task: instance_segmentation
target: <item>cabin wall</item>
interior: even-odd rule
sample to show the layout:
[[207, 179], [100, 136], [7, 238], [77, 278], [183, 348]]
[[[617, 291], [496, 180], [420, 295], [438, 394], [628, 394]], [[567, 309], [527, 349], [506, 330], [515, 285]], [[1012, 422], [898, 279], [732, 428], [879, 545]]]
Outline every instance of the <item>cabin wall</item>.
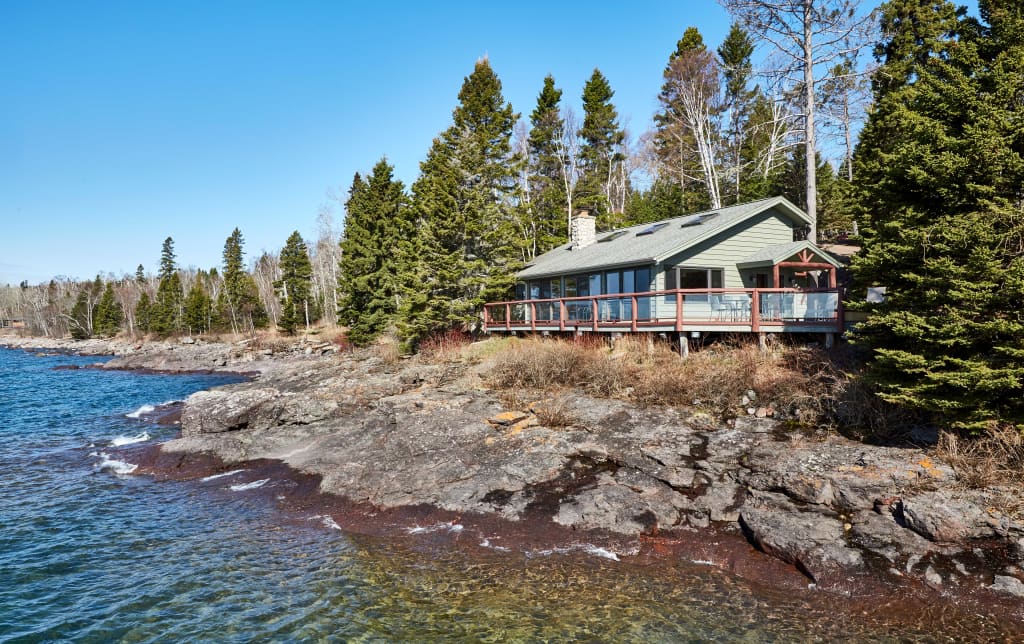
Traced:
[[[743, 282], [743, 275], [737, 267], [737, 263], [768, 246], [793, 242], [793, 222], [786, 216], [770, 210], [746, 222], [740, 226], [728, 229], [711, 238], [664, 261], [664, 267], [673, 267], [678, 266], [723, 269], [723, 287], [728, 288], [751, 288], [753, 284]], [[664, 284], [664, 270], [660, 270], [659, 277]]]

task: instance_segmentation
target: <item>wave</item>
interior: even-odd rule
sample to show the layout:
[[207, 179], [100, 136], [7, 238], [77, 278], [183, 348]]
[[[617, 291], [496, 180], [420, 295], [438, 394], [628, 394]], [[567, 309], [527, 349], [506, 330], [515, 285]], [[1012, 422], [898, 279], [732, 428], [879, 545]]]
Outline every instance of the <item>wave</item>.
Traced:
[[200, 479], [201, 482], [206, 482], [217, 479], [234, 475], [235, 474], [247, 471], [246, 469], [239, 469], [212, 475]]
[[110, 441], [110, 446], [116, 447], [148, 441], [152, 437], [146, 432], [133, 437], [119, 436]]
[[108, 471], [116, 475], [121, 476], [127, 475], [133, 473], [138, 467], [138, 465], [111, 458], [108, 454], [101, 452], [95, 455], [102, 459], [99, 463], [95, 465], [95, 470], [99, 472], [104, 471]]
[[319, 519], [325, 527], [338, 530], [342, 529], [338, 523], [334, 519], [328, 515], [314, 515], [308, 520], [314, 520]]
[[480, 546], [485, 548], [489, 548], [498, 551], [505, 552], [509, 552], [510, 548], [493, 544], [491, 543], [489, 539], [486, 538], [481, 541]]
[[590, 544], [573, 544], [573, 545], [530, 551], [526, 553], [528, 557], [543, 556], [549, 556], [553, 554], [567, 554], [573, 552], [582, 552], [590, 555], [615, 561], [620, 561], [618, 554], [610, 550]]
[[147, 414], [156, 410], [156, 406], [149, 404], [144, 404], [132, 412], [125, 414], [125, 417], [135, 419], [139, 419], [143, 414]]
[[261, 487], [271, 480], [268, 478], [246, 483], [233, 485], [229, 486], [232, 491], [242, 491], [259, 488]]
[[464, 528], [464, 526], [453, 521], [439, 523], [429, 526], [417, 526], [407, 529], [408, 534], [424, 534], [442, 531], [446, 531], [452, 533], [460, 533]]

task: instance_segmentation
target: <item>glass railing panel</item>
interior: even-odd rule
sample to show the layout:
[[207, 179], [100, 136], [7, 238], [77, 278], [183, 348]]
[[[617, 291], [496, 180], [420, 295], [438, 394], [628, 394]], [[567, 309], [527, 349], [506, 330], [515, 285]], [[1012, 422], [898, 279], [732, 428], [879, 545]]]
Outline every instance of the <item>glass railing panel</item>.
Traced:
[[519, 303], [517, 304], [512, 304], [510, 308], [511, 318], [512, 322], [527, 322], [529, 319], [528, 310], [529, 312], [529, 305], [524, 303]]
[[687, 320], [709, 320], [713, 319], [710, 295], [704, 294], [687, 293], [683, 295], [683, 317]]

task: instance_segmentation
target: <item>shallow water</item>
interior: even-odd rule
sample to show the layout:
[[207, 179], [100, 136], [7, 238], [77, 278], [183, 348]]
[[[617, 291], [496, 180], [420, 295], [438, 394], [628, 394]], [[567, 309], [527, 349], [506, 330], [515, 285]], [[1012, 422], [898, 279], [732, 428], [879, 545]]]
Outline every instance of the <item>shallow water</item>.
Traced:
[[96, 358], [42, 357], [0, 349], [0, 641], [252, 641], [536, 640], [625, 641], [947, 641], [1001, 638], [1005, 633], [989, 619], [947, 618], [941, 608], [913, 623], [896, 626], [842, 610], [842, 600], [808, 592], [799, 596], [758, 589], [706, 565], [667, 561], [656, 569], [607, 558], [600, 551], [540, 552], [503, 551], [497, 534], [487, 549], [451, 525], [390, 540], [345, 535], [322, 516], [286, 514], [267, 501], [279, 481], [258, 482], [238, 472], [194, 482], [161, 482], [117, 472], [131, 468], [111, 453], [111, 441], [135, 444], [169, 438], [177, 430], [128, 416], [140, 408], [186, 397], [192, 391], [235, 380], [224, 376], [165, 376], [91, 370], [52, 370], [56, 365], [89, 365]]

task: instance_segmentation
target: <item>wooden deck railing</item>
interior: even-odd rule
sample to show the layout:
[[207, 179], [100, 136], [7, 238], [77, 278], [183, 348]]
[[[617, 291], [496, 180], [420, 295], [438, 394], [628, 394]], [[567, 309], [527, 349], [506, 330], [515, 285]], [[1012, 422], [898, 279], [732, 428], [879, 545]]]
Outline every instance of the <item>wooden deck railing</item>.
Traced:
[[679, 332], [698, 326], [705, 330], [720, 330], [734, 332], [787, 331], [820, 331], [823, 327], [842, 333], [844, 319], [840, 289], [803, 290], [779, 288], [745, 289], [724, 289], [680, 289], [661, 291], [510, 301], [485, 304], [484, 313], [485, 328], [490, 331], [515, 330], [571, 331], [576, 330], [660, 331], [673, 330]]

